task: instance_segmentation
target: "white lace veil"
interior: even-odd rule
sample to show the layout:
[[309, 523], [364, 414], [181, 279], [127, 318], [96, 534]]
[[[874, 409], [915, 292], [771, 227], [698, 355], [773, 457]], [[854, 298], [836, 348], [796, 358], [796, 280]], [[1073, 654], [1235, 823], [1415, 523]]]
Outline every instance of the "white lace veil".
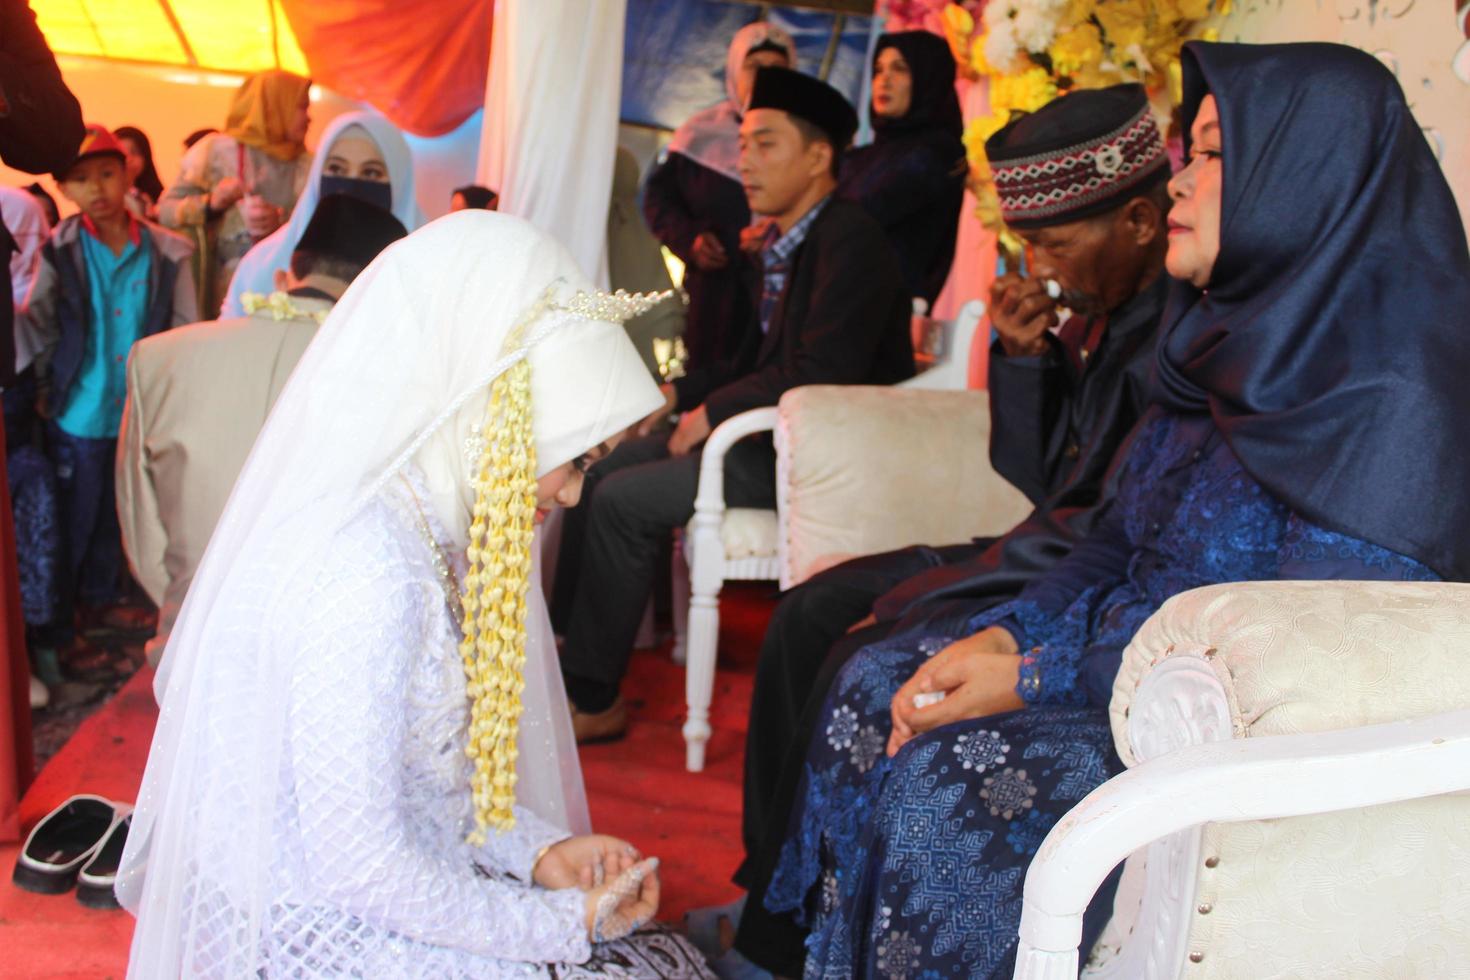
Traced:
[[[411, 460], [423, 469], [436, 514], [463, 547], [470, 497], [463, 442], [484, 416], [491, 381], [520, 357], [530, 358], [539, 476], [584, 452], [658, 407], [662, 399], [621, 326], [542, 303], [549, 290], [558, 303], [589, 287], [564, 248], [518, 218], [471, 209], [441, 218], [389, 248], [357, 279], [320, 329], [281, 395], [242, 471], [186, 598], [154, 683], [161, 710], [116, 888], [121, 902], [137, 916], [130, 976], [179, 976], [208, 942], [212, 961], [252, 964], [269, 905], [277, 798], [285, 742], [290, 626], [275, 619], [282, 586], [320, 562], [328, 541], [382, 485]], [[586, 802], [541, 589], [532, 586], [520, 738], [518, 802], [573, 833], [588, 830]], [[518, 352], [502, 349], [514, 326], [539, 309]]]

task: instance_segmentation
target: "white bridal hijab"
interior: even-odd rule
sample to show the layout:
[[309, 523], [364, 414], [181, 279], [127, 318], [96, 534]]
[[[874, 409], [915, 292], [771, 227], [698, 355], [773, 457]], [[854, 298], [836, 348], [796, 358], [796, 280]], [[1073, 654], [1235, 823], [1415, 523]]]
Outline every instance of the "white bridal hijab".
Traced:
[[391, 211], [410, 234], [426, 223], [417, 201], [412, 154], [406, 141], [398, 129], [376, 112], [362, 110], [345, 113], [334, 118], [323, 132], [304, 187], [287, 223], [254, 245], [241, 260], [232, 278], [220, 315], [224, 318], [245, 316], [242, 296], [247, 293], [269, 294], [274, 291], [274, 275], [277, 270], [287, 268], [297, 245], [314, 215], [321, 196], [321, 177], [334, 144], [345, 135], [365, 135], [377, 146], [388, 173], [391, 193]]
[[[547, 290], [561, 303], [590, 288], [563, 247], [518, 218], [475, 209], [445, 216], [385, 250], [337, 303], [292, 375], [243, 469], [183, 605], [154, 684], [161, 710], [117, 884], [118, 899], [138, 917], [129, 976], [179, 976], [209, 945], [208, 960], [253, 967], [270, 903], [275, 834], [284, 753], [289, 751], [286, 715], [295, 646], [292, 624], [279, 615], [286, 582], [332, 573], [323, 560], [330, 538], [410, 462], [422, 469], [436, 514], [463, 550], [471, 501], [464, 445], [485, 416], [491, 381], [523, 356], [530, 359], [538, 476], [575, 458], [655, 409], [662, 399], [621, 325], [545, 306]], [[519, 804], [576, 834], [590, 823], [542, 591], [534, 583], [530, 591], [517, 795]], [[504, 350], [514, 327], [539, 309], [516, 350]]]

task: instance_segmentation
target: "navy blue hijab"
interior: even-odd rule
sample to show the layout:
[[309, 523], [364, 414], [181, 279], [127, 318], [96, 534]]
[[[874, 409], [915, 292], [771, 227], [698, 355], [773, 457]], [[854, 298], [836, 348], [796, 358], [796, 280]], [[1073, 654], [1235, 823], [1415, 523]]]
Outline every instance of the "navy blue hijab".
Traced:
[[1186, 135], [1206, 94], [1218, 103], [1223, 153], [1220, 251], [1206, 292], [1174, 282], [1158, 356], [1156, 400], [1175, 411], [1208, 411], [1248, 473], [1280, 500], [1316, 523], [1419, 560], [1446, 579], [1470, 581], [1470, 257], [1455, 201], [1395, 78], [1378, 60], [1353, 48], [1321, 43], [1260, 45], [1191, 43], [1185, 46], [1183, 115]]
[[925, 30], [881, 34], [874, 49], [873, 68], [875, 73], [879, 57], [888, 48], [897, 48], [911, 71], [911, 105], [903, 117], [892, 119], [872, 115], [871, 122], [877, 142], [914, 134], [922, 134], [963, 157], [964, 149], [961, 139], [964, 128], [963, 116], [956, 89], [956, 64], [948, 43], [937, 35]]

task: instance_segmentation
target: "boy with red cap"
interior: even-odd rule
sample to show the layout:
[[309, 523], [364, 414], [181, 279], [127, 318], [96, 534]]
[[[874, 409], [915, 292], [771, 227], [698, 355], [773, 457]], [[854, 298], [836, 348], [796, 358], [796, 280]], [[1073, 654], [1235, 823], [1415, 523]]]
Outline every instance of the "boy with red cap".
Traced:
[[117, 600], [123, 561], [114, 497], [114, 457], [126, 391], [126, 359], [134, 341], [198, 318], [190, 260], [193, 246], [187, 239], [131, 215], [124, 203], [129, 184], [122, 145], [103, 127], [90, 124], [72, 162], [54, 175], [62, 192], [81, 212], [60, 222], [43, 249], [27, 312], [17, 325], [18, 345], [37, 352], [38, 409], [46, 419], [59, 492], [62, 574], [57, 617], [47, 637], [59, 647], [69, 646], [74, 635], [73, 608], [78, 602], [99, 607]]

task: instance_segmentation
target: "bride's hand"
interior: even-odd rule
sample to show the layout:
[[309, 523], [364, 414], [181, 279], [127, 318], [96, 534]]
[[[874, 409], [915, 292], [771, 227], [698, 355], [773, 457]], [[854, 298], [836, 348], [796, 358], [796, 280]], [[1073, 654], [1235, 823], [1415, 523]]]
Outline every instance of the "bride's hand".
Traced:
[[657, 857], [639, 862], [605, 884], [589, 891], [586, 896], [586, 922], [589, 936], [594, 943], [608, 942], [625, 937], [653, 920], [657, 912], [660, 898], [660, 884], [657, 872], [659, 864]]
[[632, 844], [612, 836], [593, 834], [566, 839], [548, 848], [536, 863], [532, 873], [534, 883], [548, 889], [558, 889], [576, 887], [588, 891], [616, 878], [641, 860], [642, 856]]

